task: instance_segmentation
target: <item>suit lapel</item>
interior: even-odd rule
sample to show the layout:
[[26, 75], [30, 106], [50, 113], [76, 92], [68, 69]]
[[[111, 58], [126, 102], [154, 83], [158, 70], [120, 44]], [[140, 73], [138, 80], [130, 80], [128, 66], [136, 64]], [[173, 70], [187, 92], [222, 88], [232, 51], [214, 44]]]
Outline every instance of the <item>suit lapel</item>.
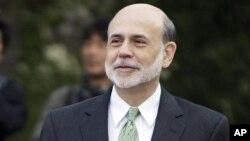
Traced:
[[[81, 133], [82, 135], [83, 141], [100, 141], [100, 140], [104, 141], [108, 141], [108, 108], [110, 97], [110, 93], [111, 95], [112, 88], [110, 88], [107, 92], [107, 93], [102, 95], [95, 99], [95, 100], [90, 106], [88, 111], [85, 111], [84, 115], [83, 122], [80, 126]], [[86, 117], [87, 115], [87, 119]]]
[[[162, 141], [166, 140], [171, 141], [176, 141], [180, 140], [180, 138], [184, 130], [185, 126], [185, 124], [181, 121], [182, 115], [183, 117], [183, 112], [177, 103], [174, 97], [171, 95], [162, 87], [161, 89], [162, 91], [160, 103], [157, 117], [154, 130], [152, 137], [152, 141]], [[107, 93], [100, 96], [91, 104], [88, 111], [85, 111], [83, 121], [81, 125], [80, 126], [81, 133], [82, 135], [83, 141], [108, 141], [108, 109], [112, 88], [110, 88], [107, 92]]]
[[182, 134], [184, 130], [185, 126], [185, 124], [181, 121], [182, 115], [183, 117], [183, 112], [177, 103], [174, 97], [171, 95], [162, 87], [162, 91], [160, 103], [157, 117], [153, 134], [152, 139], [152, 141], [161, 141], [165, 140], [170, 141], [179, 141]]

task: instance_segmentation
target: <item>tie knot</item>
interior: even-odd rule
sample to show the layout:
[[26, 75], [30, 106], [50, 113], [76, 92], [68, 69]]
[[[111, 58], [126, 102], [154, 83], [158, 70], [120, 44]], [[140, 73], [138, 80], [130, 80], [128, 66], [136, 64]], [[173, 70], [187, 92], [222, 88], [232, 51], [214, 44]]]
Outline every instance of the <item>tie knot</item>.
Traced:
[[131, 107], [128, 112], [128, 120], [130, 121], [134, 121], [139, 114], [139, 109], [136, 107]]

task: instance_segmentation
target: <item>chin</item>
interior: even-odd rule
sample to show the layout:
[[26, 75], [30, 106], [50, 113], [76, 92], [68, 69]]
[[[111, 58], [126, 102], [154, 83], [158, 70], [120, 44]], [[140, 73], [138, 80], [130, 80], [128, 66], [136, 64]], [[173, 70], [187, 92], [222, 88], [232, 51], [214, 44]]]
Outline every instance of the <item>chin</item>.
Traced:
[[123, 77], [121, 77], [117, 78], [117, 76], [114, 80], [114, 83], [117, 87], [122, 88], [131, 88], [136, 86], [140, 84], [140, 79], [137, 78], [139, 77], [125, 77], [127, 78]]

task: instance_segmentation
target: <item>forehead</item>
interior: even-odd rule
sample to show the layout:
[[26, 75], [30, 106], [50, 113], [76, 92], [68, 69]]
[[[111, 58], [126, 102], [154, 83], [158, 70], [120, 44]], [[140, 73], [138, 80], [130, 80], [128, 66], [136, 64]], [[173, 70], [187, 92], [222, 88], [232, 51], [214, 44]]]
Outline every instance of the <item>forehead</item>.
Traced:
[[158, 39], [160, 35], [160, 38], [163, 32], [162, 30], [163, 28], [163, 20], [161, 15], [153, 12], [149, 12], [138, 11], [135, 13], [132, 11], [127, 11], [125, 12], [121, 12], [116, 15], [111, 22], [109, 26], [108, 33], [109, 38], [110, 38], [112, 34], [116, 34], [133, 35], [143, 35], [148, 38], [157, 37]]

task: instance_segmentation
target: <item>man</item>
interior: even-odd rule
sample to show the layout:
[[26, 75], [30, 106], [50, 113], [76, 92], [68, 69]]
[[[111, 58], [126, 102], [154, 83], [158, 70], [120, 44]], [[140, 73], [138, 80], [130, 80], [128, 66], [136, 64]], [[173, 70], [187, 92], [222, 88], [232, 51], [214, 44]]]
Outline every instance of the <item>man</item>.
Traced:
[[81, 54], [84, 70], [85, 75], [83, 81], [79, 84], [71, 86], [65, 86], [56, 90], [52, 93], [48, 102], [46, 105], [41, 118], [37, 125], [31, 138], [31, 141], [38, 141], [39, 139], [44, 117], [46, 114], [46, 112], [52, 109], [68, 105], [82, 101], [92, 97], [100, 95], [106, 92], [109, 87], [110, 87], [112, 83], [107, 77], [105, 73], [104, 63], [106, 54], [107, 30], [109, 21], [106, 19], [96, 19], [87, 26], [84, 32], [82, 40], [83, 40]]
[[[24, 95], [23, 89], [16, 83], [5, 76], [1, 75], [0, 76], [0, 141], [2, 141], [9, 136], [14, 133], [23, 128], [25, 124], [27, 116], [27, 109], [25, 104]], [[9, 29], [7, 24], [0, 18], [0, 61], [2, 61], [3, 55], [7, 48], [9, 41]]]
[[176, 50], [176, 44], [174, 40], [175, 29], [173, 24], [163, 11], [153, 6], [146, 4], [134, 4], [121, 9], [115, 16], [109, 24], [108, 35], [107, 54], [105, 64], [105, 69], [109, 78], [115, 85], [105, 94], [78, 104], [53, 111], [47, 114], [41, 138], [42, 141], [130, 141], [224, 141], [229, 141], [228, 126], [226, 117], [214, 111], [171, 95], [164, 88], [160, 86], [159, 80], [161, 68], [167, 68], [172, 61]]

